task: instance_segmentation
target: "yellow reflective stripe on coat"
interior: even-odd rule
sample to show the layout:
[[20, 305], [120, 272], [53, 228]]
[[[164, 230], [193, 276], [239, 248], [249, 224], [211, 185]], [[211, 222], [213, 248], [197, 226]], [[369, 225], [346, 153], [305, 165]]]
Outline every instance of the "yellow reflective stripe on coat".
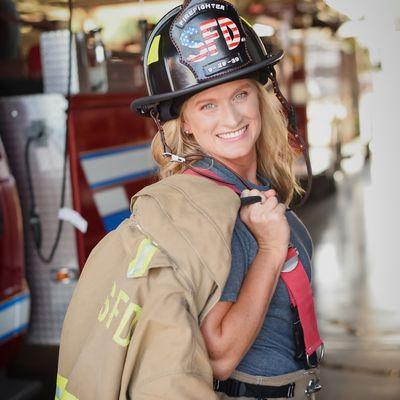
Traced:
[[68, 382], [68, 379], [63, 377], [59, 374], [57, 374], [56, 389], [56, 391], [55, 400], [79, 400], [77, 397], [69, 393], [65, 388]]
[[157, 250], [157, 248], [150, 239], [144, 239], [140, 244], [135, 257], [130, 263], [128, 269], [127, 276], [128, 278], [135, 277], [139, 277], [144, 275], [149, 265], [154, 254]]

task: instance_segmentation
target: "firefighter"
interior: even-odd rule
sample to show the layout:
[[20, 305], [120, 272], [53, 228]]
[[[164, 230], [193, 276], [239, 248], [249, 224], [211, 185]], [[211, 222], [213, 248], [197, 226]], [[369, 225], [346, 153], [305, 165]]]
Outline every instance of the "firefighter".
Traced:
[[159, 130], [152, 144], [153, 155], [160, 168], [161, 181], [145, 188], [134, 196], [131, 203], [132, 216], [99, 243], [88, 258], [66, 315], [61, 339], [56, 399], [216, 399], [313, 398], [320, 387], [318, 380], [318, 350], [322, 345], [317, 326], [310, 284], [312, 243], [305, 227], [288, 206], [295, 192], [301, 192], [291, 169], [293, 157], [284, 120], [273, 96], [263, 87], [270, 79], [279, 102], [287, 105], [276, 83], [274, 65], [283, 57], [283, 51], [268, 55], [257, 35], [231, 4], [222, 0], [206, 1], [190, 0], [169, 12], [157, 25], [149, 38], [144, 55], [144, 66], [149, 95], [133, 102], [132, 107], [142, 115], [153, 118]]

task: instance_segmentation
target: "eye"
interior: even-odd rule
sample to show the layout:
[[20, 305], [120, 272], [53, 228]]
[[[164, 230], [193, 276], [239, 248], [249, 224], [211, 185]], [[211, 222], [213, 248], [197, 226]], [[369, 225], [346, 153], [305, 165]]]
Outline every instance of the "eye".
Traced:
[[241, 92], [235, 95], [234, 99], [239, 101], [243, 100], [248, 97], [248, 92], [244, 91], [242, 92]]
[[211, 103], [208, 103], [204, 105], [201, 108], [201, 110], [211, 110], [215, 108], [216, 107], [215, 104]]

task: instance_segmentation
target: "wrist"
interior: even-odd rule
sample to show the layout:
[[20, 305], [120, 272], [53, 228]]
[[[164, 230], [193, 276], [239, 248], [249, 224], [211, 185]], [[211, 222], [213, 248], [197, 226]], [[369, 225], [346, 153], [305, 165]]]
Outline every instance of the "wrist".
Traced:
[[259, 246], [258, 253], [258, 255], [262, 257], [267, 260], [270, 264], [275, 265], [280, 268], [282, 266], [286, 259], [288, 250], [288, 247], [282, 246], [277, 247], [265, 246]]

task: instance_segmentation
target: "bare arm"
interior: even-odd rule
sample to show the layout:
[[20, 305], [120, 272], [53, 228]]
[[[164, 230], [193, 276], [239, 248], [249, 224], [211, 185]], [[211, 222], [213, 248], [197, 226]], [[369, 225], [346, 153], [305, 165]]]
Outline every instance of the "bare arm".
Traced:
[[[246, 353], [258, 334], [261, 328], [279, 277], [280, 272], [286, 256], [289, 237], [289, 229], [284, 213], [285, 209], [284, 205], [279, 205], [275, 197], [275, 192], [271, 191], [266, 192], [267, 199], [261, 204], [255, 204], [244, 209], [241, 213], [241, 217], [257, 239], [259, 250], [244, 280], [236, 302], [219, 302], [204, 319], [201, 329], [209, 354], [213, 368], [214, 376], [219, 379], [227, 379]], [[252, 190], [249, 195], [261, 194]]]
[[206, 317], [201, 327], [201, 331], [205, 340], [211, 361], [215, 377], [226, 380], [246, 353], [260, 331], [272, 296], [278, 280], [281, 267], [283, 261], [273, 254], [269, 254], [263, 251], [259, 251], [247, 274], [240, 291], [236, 302], [219, 302]]

